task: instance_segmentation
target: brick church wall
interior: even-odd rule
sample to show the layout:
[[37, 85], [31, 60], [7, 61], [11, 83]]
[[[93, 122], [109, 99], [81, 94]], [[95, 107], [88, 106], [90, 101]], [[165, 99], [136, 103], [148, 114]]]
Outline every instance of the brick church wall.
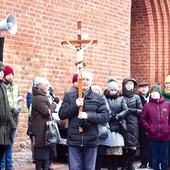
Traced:
[[131, 76], [136, 78], [138, 82], [144, 81], [148, 81], [151, 85], [155, 82], [159, 82], [163, 86], [165, 77], [170, 74], [170, 67], [169, 69], [170, 61], [170, 16], [170, 1], [166, 0], [156, 0], [152, 1], [146, 0], [132, 0], [131, 23]]
[[[60, 97], [61, 100], [64, 93], [71, 85], [72, 75], [77, 71], [75, 66], [76, 56], [75, 52], [67, 45], [62, 45], [59, 43], [63, 40], [77, 40], [77, 22], [82, 21], [82, 32], [89, 34], [89, 39], [94, 39], [98, 40], [98, 44], [92, 44], [85, 53], [84, 55], [86, 62], [86, 68], [93, 70], [95, 77], [94, 82], [100, 85], [104, 90], [107, 85], [107, 80], [109, 76], [114, 76], [120, 84], [123, 78], [130, 75], [130, 22], [131, 0], [114, 1], [98, 1], [94, 0], [90, 1], [76, 0], [69, 1], [69, 0], [60, 1], [52, 0], [41, 1], [37, 0], [18, 0], [16, 1], [1, 1], [1, 13], [0, 18], [1, 20], [5, 18], [7, 14], [12, 14], [16, 17], [18, 24], [18, 31], [16, 35], [12, 36], [6, 31], [1, 32], [1, 36], [5, 37], [4, 52], [4, 63], [13, 67], [15, 72], [15, 81], [19, 86], [25, 98], [27, 91], [31, 84], [32, 79], [36, 76], [44, 76], [49, 80], [55, 89], [55, 95]], [[17, 136], [15, 140], [14, 151], [21, 151], [21, 146], [25, 147], [30, 139], [26, 136], [27, 118], [27, 108], [25, 107], [20, 115], [20, 121]]]

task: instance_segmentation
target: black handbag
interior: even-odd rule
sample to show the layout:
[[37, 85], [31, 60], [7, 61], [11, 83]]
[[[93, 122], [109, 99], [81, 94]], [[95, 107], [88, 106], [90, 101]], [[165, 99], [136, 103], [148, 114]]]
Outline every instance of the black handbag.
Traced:
[[124, 137], [124, 133], [125, 134], [127, 130], [127, 126], [126, 121], [127, 120], [123, 119], [119, 121], [120, 132]]
[[111, 129], [112, 132], [116, 132], [122, 135], [123, 136], [124, 136], [127, 130], [127, 127], [126, 120], [124, 119], [116, 121], [115, 120], [113, 128], [111, 128]]
[[28, 121], [27, 134], [28, 136], [32, 136], [33, 135], [32, 130], [31, 116], [29, 114]]
[[60, 142], [61, 138], [60, 133], [59, 131], [57, 122], [54, 120], [53, 120], [51, 112], [51, 111], [49, 108], [50, 120], [46, 122], [45, 135], [45, 144], [46, 146], [54, 144], [58, 144]]

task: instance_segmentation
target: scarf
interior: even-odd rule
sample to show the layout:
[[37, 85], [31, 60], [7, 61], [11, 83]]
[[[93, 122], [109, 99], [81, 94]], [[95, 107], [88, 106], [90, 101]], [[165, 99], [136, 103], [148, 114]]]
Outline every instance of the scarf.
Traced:
[[168, 92], [168, 90], [163, 89], [162, 92], [163, 97], [164, 95], [165, 100], [169, 101], [170, 103], [170, 92]]
[[128, 90], [124, 88], [123, 91], [123, 96], [130, 98], [134, 96], [134, 90]]
[[165, 93], [169, 93], [170, 95], [170, 90], [164, 89]]

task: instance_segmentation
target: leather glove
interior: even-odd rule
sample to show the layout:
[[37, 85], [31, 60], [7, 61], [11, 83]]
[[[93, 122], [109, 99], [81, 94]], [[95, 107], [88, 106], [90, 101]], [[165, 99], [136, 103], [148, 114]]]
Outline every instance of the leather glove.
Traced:
[[20, 112], [20, 109], [18, 108], [13, 108], [12, 112], [13, 116], [18, 116]]
[[51, 87], [49, 87], [49, 93], [53, 98], [54, 96], [54, 89]]
[[53, 100], [54, 102], [58, 104], [59, 102], [59, 98], [57, 97], [56, 96]]
[[111, 120], [110, 118], [111, 122], [112, 122], [116, 121], [120, 119], [120, 116], [116, 114], [117, 115], [112, 115]]

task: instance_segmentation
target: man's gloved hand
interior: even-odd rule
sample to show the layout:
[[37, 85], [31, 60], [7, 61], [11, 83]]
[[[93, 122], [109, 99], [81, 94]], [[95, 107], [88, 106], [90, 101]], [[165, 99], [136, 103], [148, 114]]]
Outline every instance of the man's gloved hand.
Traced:
[[20, 112], [20, 109], [18, 108], [13, 108], [12, 113], [14, 116], [18, 116]]
[[85, 112], [80, 112], [78, 116], [79, 119], [87, 119], [88, 117], [87, 113]]
[[83, 106], [84, 100], [84, 98], [79, 98], [75, 100], [77, 101], [76, 102], [77, 106]]

